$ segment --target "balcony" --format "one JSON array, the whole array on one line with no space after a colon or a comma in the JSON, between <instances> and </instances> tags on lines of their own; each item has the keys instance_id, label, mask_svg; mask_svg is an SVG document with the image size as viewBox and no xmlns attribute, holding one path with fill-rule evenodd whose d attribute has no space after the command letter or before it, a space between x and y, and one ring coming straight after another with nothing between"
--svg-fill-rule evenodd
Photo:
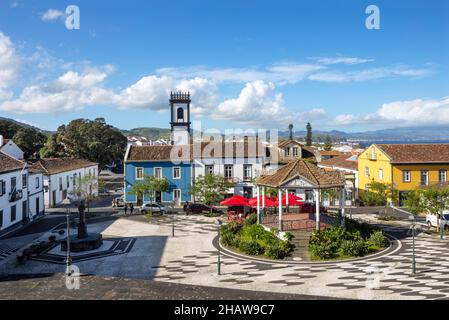
<instances>
[{"instance_id":1,"label":"balcony","mask_svg":"<svg viewBox=\"0 0 449 320\"><path fill-rule=\"evenodd\" d=\"M15 202L21 200L23 196L23 194L22 190L15 190L9 194L9 202Z\"/></svg>"}]
</instances>

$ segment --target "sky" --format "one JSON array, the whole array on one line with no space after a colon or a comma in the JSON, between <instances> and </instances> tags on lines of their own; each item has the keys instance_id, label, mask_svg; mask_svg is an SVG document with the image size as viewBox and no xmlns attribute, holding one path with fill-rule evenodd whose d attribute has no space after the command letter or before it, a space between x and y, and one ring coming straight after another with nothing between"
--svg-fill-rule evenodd
<instances>
[{"instance_id":1,"label":"sky","mask_svg":"<svg viewBox=\"0 0 449 320\"><path fill-rule=\"evenodd\" d=\"M192 98L192 118L201 121L202 128L233 129L259 128L272 129L286 129L291 122L296 130L302 130L309 121L315 130L339 130L354 132L406 126L430 126L449 123L449 0L415 1L322 0L299 1L229 0L225 1L195 0L174 1L160 0L141 1L27 0L1 0L0 5L0 115L50 130L78 118L105 118L107 122L121 129L141 127L169 127L169 91L190 91ZM79 29L67 28L66 22L73 22L73 11L65 12L72 4L79 9ZM367 19L370 25L379 20L378 29L367 28ZM367 10L370 5L375 5L379 12Z\"/></svg>"}]
</instances>

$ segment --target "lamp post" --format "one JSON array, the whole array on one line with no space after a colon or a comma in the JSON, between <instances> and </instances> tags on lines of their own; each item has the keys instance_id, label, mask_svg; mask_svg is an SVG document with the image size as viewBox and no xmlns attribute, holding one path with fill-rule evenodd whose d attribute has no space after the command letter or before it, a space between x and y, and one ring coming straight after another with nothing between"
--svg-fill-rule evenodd
<instances>
[{"instance_id":1,"label":"lamp post","mask_svg":"<svg viewBox=\"0 0 449 320\"><path fill-rule=\"evenodd\" d=\"M66 267L66 271L67 275L71 276L70 268L71 264L70 245L70 207L71 201L67 198L62 201L62 203L66 210L66 217L67 239L66 237L67 245Z\"/></svg>"},{"instance_id":2,"label":"lamp post","mask_svg":"<svg viewBox=\"0 0 449 320\"><path fill-rule=\"evenodd\" d=\"M216 223L218 227L218 241L217 246L218 250L217 267L218 275L221 275L221 258L220 241L220 231L222 223L223 223L222 220L218 219L217 218Z\"/></svg>"},{"instance_id":3,"label":"lamp post","mask_svg":"<svg viewBox=\"0 0 449 320\"><path fill-rule=\"evenodd\" d=\"M414 215L410 215L409 218L412 222L412 274L416 274L416 268L415 249L415 217Z\"/></svg>"},{"instance_id":4,"label":"lamp post","mask_svg":"<svg viewBox=\"0 0 449 320\"><path fill-rule=\"evenodd\" d=\"M172 237L176 236L175 235L175 211L174 204L169 207L171 207L170 209L172 216Z\"/></svg>"}]
</instances>

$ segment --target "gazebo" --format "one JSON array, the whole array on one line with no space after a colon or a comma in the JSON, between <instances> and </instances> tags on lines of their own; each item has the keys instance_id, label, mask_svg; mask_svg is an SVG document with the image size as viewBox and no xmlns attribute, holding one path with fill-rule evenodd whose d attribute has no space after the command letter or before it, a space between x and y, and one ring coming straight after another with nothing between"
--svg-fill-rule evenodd
<instances>
[{"instance_id":1,"label":"gazebo","mask_svg":"<svg viewBox=\"0 0 449 320\"><path fill-rule=\"evenodd\" d=\"M266 188L274 188L278 190L278 199L282 199L283 192L288 193L288 190L313 190L315 205L315 226L316 230L320 230L320 190L329 189L339 189L339 204L342 215L344 214L345 180L344 175L339 171L328 171L319 167L315 163L305 160L299 159L277 169L272 170L265 173L256 180L256 195L259 200L257 204L257 212L258 222L261 223L260 215L261 209L265 207L264 201ZM279 218L279 230L282 231L283 227L282 221L283 211L282 201L279 201L278 208ZM288 197L286 197L287 201L286 206L288 206Z\"/></svg>"}]
</instances>

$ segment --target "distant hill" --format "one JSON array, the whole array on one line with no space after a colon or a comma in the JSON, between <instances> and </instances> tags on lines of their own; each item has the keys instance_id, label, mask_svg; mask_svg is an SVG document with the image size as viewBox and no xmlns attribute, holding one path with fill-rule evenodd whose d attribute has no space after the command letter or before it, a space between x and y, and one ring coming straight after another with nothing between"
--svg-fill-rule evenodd
<instances>
[{"instance_id":1,"label":"distant hill","mask_svg":"<svg viewBox=\"0 0 449 320\"><path fill-rule=\"evenodd\" d=\"M136 128L129 130L119 130L126 136L131 136L133 135L138 136L142 136L152 140L156 140L161 138L168 139L170 136L170 129L165 128L143 127L139 127L141 128Z\"/></svg>"},{"instance_id":2,"label":"distant hill","mask_svg":"<svg viewBox=\"0 0 449 320\"><path fill-rule=\"evenodd\" d=\"M54 133L51 131L43 130L37 127L18 121L8 118L0 117L0 132L1 128L7 129L15 131L14 128L22 127L23 128L30 128L40 132L46 135L50 135ZM1 132L0 133L4 135L9 138L8 135L10 135L10 132Z\"/></svg>"}]
</instances>

